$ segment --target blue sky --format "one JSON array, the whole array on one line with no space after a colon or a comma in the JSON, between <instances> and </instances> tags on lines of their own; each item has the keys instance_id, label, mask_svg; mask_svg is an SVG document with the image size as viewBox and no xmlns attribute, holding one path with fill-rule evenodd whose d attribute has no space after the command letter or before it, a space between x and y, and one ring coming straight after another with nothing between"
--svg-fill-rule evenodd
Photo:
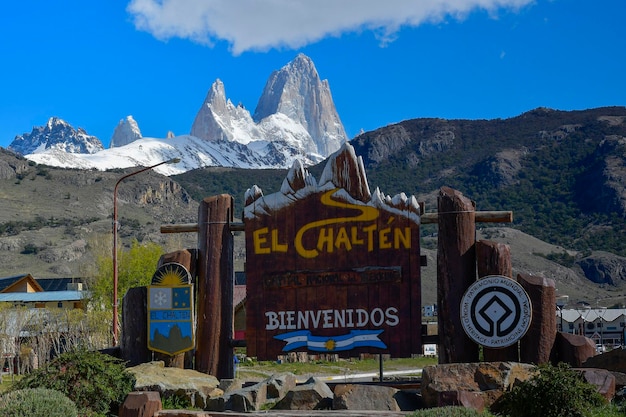
<instances>
[{"instance_id":1,"label":"blue sky","mask_svg":"<svg viewBox=\"0 0 626 417\"><path fill-rule=\"evenodd\" d=\"M571 110L626 104L626 2L622 0L332 0L124 0L97 1L67 0L45 1L24 0L4 2L0 22L0 146L7 147L16 135L26 133L55 115L99 138L107 148L115 127L122 118L133 114L144 136L162 138L169 132L187 134L211 84L218 78L224 82L227 97L253 112L268 77L301 52L312 58L322 79L328 79L336 107L349 136L408 119L424 117L476 119L509 118L537 107Z\"/></svg>"}]
</instances>

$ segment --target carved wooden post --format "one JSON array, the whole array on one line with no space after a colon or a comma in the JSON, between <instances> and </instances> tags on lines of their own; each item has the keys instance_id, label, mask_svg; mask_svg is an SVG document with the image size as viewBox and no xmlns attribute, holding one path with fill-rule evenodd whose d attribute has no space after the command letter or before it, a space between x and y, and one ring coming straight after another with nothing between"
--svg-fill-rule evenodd
<instances>
[{"instance_id":1,"label":"carved wooden post","mask_svg":"<svg viewBox=\"0 0 626 417\"><path fill-rule=\"evenodd\" d=\"M177 263L185 267L190 273L191 277L195 277L196 273L196 266L197 250L180 250L162 255L158 262L158 267L168 263ZM185 358L189 352L187 352L172 356L164 353L156 352L154 354L155 360L162 360L167 368L168 367L185 368Z\"/></svg>"},{"instance_id":2,"label":"carved wooden post","mask_svg":"<svg viewBox=\"0 0 626 417\"><path fill-rule=\"evenodd\" d=\"M498 275L507 277L512 279L512 265L510 252L510 248L507 244L489 241L478 241L476 245L477 268L479 278L491 275ZM488 362L497 361L519 361L518 342L513 345L499 349L483 347L483 359Z\"/></svg>"},{"instance_id":3,"label":"carved wooden post","mask_svg":"<svg viewBox=\"0 0 626 417\"><path fill-rule=\"evenodd\" d=\"M215 376L219 379L234 377L233 366L233 350L231 344L233 336L233 292L234 278L233 253L233 236L229 228L229 223L233 217L233 200L230 195L223 194L207 198L200 203L199 212L198 249L199 247L197 308L198 316L196 362L196 369Z\"/></svg>"},{"instance_id":4,"label":"carved wooden post","mask_svg":"<svg viewBox=\"0 0 626 417\"><path fill-rule=\"evenodd\" d=\"M147 287L136 287L129 289L122 299L122 316L123 314L120 344L121 349L121 359L128 362L128 366L135 366L150 361L152 357L152 352L148 349L147 310Z\"/></svg>"},{"instance_id":5,"label":"carved wooden post","mask_svg":"<svg viewBox=\"0 0 626 417\"><path fill-rule=\"evenodd\" d=\"M464 332L460 319L460 303L466 289L476 280L475 233L475 208L471 200L465 197L459 192L448 187L441 187L438 199L438 240L437 279L438 325L439 341L439 363L468 362L478 362L478 345L471 340Z\"/></svg>"},{"instance_id":6,"label":"carved wooden post","mask_svg":"<svg viewBox=\"0 0 626 417\"><path fill-rule=\"evenodd\" d=\"M527 333L520 341L520 357L521 361L527 363L544 364L550 362L550 358L556 337L556 296L555 281L551 279L539 276L535 276L524 274L518 274L517 280L524 288L528 294L532 304L532 319L530 327Z\"/></svg>"}]
</instances>

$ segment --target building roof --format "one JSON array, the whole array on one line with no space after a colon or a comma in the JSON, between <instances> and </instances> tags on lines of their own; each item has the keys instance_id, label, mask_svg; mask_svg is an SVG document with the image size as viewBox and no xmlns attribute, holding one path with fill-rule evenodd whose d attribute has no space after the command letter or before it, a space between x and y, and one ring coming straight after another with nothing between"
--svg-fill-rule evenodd
<instances>
[{"instance_id":1,"label":"building roof","mask_svg":"<svg viewBox=\"0 0 626 417\"><path fill-rule=\"evenodd\" d=\"M626 321L626 309L592 309L563 309L562 314L563 320L572 323L580 319L584 319L585 322L593 322L597 320L601 320L607 322L613 322L621 318ZM560 317L558 310L557 312L557 317Z\"/></svg>"},{"instance_id":2,"label":"building roof","mask_svg":"<svg viewBox=\"0 0 626 417\"><path fill-rule=\"evenodd\" d=\"M8 292L12 291L12 287L16 286L22 281L28 281L33 288L37 291L43 291L40 285L34 278L31 274L21 274L23 275L11 276L13 277L0 278L0 293Z\"/></svg>"},{"instance_id":3,"label":"building roof","mask_svg":"<svg viewBox=\"0 0 626 417\"><path fill-rule=\"evenodd\" d=\"M79 278L37 278L36 280L44 291L68 291L68 284L82 284L83 280Z\"/></svg>"},{"instance_id":4,"label":"building roof","mask_svg":"<svg viewBox=\"0 0 626 417\"><path fill-rule=\"evenodd\" d=\"M49 291L45 292L33 292L29 293L25 292L5 293L0 293L0 302L21 302L25 303L38 302L53 302L76 301L80 301L88 297L89 292L85 291Z\"/></svg>"}]
</instances>

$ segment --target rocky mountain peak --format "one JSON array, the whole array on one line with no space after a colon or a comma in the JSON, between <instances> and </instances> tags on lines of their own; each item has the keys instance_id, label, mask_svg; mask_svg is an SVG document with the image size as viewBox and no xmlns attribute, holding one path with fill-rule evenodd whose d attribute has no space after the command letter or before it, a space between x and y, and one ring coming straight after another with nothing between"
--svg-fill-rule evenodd
<instances>
[{"instance_id":1,"label":"rocky mountain peak","mask_svg":"<svg viewBox=\"0 0 626 417\"><path fill-rule=\"evenodd\" d=\"M270 76L257 106L254 117L241 105L235 106L226 96L224 85L219 79L213 83L194 121L191 131L191 135L211 142L234 141L251 147L266 160L288 166L295 159L304 159L309 164L318 162L340 148L341 144L347 141L347 136L336 111L327 81L321 80L311 59L301 53L291 62Z\"/></svg>"},{"instance_id":2,"label":"rocky mountain peak","mask_svg":"<svg viewBox=\"0 0 626 417\"><path fill-rule=\"evenodd\" d=\"M92 154L103 149L101 141L96 137L87 134L85 130L81 128L75 129L67 122L57 117L51 117L44 126L34 127L30 133L26 133L15 137L8 148L19 154L24 155L42 152L48 150L56 150L71 153L75 153Z\"/></svg>"},{"instance_id":3,"label":"rocky mountain peak","mask_svg":"<svg viewBox=\"0 0 626 417\"><path fill-rule=\"evenodd\" d=\"M113 135L110 142L110 148L123 146L142 138L141 132L137 123L131 115L130 115L125 118L120 120L114 131Z\"/></svg>"},{"instance_id":4,"label":"rocky mountain peak","mask_svg":"<svg viewBox=\"0 0 626 417\"><path fill-rule=\"evenodd\" d=\"M312 60L304 54L299 54L295 59L279 70L272 73L265 86L263 93L258 102L253 119L257 122L273 114L282 113L303 126L311 136L319 154L327 156L339 149L342 144L348 139L338 115L330 92L330 88L327 80L321 80Z\"/></svg>"},{"instance_id":5,"label":"rocky mountain peak","mask_svg":"<svg viewBox=\"0 0 626 417\"><path fill-rule=\"evenodd\" d=\"M211 86L203 103L197 114L191 129L190 135L209 141L219 141L223 140L234 141L246 144L255 139L255 136L259 135L258 129L255 127L249 112L240 106L234 106L231 101L226 98L225 88L223 82L218 78Z\"/></svg>"}]
</instances>

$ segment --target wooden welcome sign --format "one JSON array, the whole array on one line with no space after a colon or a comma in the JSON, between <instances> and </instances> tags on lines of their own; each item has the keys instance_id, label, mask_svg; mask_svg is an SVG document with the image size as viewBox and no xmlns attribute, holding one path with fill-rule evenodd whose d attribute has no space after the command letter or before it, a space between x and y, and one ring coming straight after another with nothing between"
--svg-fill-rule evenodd
<instances>
[{"instance_id":1,"label":"wooden welcome sign","mask_svg":"<svg viewBox=\"0 0 626 417\"><path fill-rule=\"evenodd\" d=\"M361 159L357 158L351 145L345 144L328 162L318 183L298 162L290 170L279 192L266 196L255 186L247 191L244 218L246 238L247 308L246 342L248 355L264 360L273 360L279 355L294 351L308 351L320 353L388 353L395 357L407 357L421 352L421 295L419 230L420 218L419 207L414 197L408 198L403 194L390 198L377 190L371 195Z\"/></svg>"}]
</instances>

